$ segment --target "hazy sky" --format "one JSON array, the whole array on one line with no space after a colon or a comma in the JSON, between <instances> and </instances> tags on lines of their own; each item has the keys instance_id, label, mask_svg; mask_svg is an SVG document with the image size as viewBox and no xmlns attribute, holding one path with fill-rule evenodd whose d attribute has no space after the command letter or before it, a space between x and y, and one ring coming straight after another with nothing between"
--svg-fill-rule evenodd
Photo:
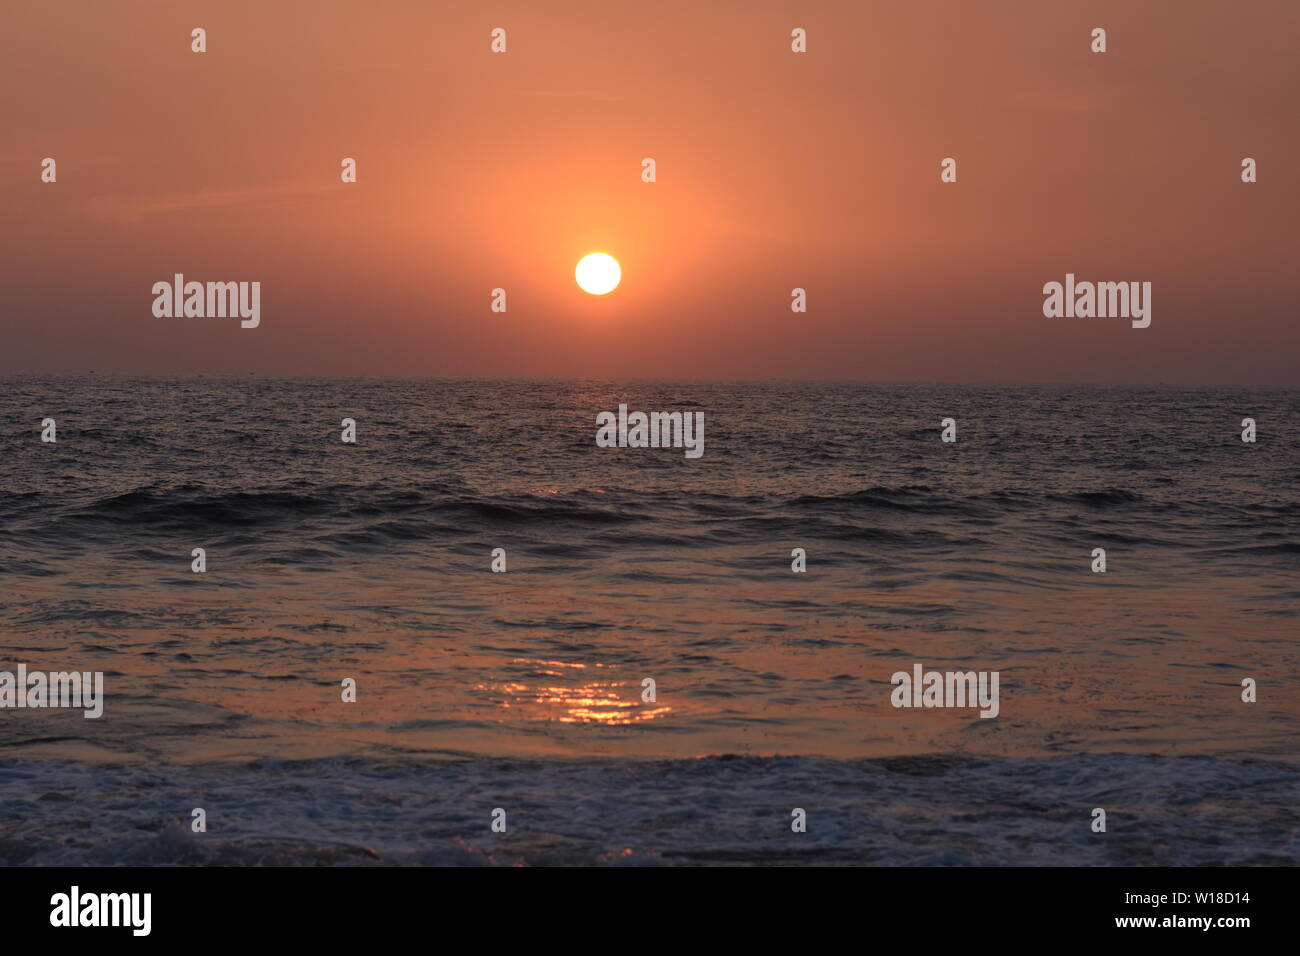
<instances>
[{"instance_id":1,"label":"hazy sky","mask_svg":"<svg viewBox=\"0 0 1300 956\"><path fill-rule=\"evenodd\" d=\"M0 373L97 370L101 372L844 379L1002 382L1053 381L1300 385L1297 298L1299 3L1273 2L954 0L819 2L405 2L401 0L83 0L15 5L6 12L0 83ZM1082 279L1152 281L1152 324L1044 317L1042 286L1070 272ZM179 272L196 281L261 281L261 327L228 319L154 318L152 285ZM625 276L614 294L592 298L573 283L574 263L593 249L617 256ZM489 52L491 28L507 29L508 53ZM1259 183L1241 183L1241 158L1258 160ZM957 159L958 182L939 182L940 159ZM808 313L790 312L791 288L807 289ZM358 183L339 181L344 156L358 160ZM508 313L489 311L492 288L507 289ZM790 52L792 28L807 29L808 53ZM206 28L208 52L191 53L191 28ZM58 183L40 182L40 161L56 158ZM1108 30L1108 52L1092 54L1090 31ZM656 159L658 182L641 182L642 158Z\"/></svg>"}]
</instances>

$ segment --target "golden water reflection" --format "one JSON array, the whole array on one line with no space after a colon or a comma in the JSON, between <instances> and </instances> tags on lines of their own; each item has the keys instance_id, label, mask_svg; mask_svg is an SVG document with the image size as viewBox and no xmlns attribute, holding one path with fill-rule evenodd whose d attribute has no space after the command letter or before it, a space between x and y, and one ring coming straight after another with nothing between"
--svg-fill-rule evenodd
<instances>
[{"instance_id":1,"label":"golden water reflection","mask_svg":"<svg viewBox=\"0 0 1300 956\"><path fill-rule=\"evenodd\" d=\"M641 683L614 679L598 679L597 675L586 677L577 671L605 669L603 663L588 664L515 658L510 664L530 666L537 679L533 682L515 681L477 685L475 689L492 694L493 701L514 718L532 721L555 721L563 723L590 723L619 726L643 723L665 716L673 709L669 706L641 701Z\"/></svg>"}]
</instances>

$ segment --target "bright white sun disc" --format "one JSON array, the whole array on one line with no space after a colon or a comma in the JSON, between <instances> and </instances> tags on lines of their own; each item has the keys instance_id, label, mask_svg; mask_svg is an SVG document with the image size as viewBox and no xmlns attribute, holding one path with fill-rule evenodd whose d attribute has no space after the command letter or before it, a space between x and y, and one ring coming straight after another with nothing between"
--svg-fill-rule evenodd
<instances>
[{"instance_id":1,"label":"bright white sun disc","mask_svg":"<svg viewBox=\"0 0 1300 956\"><path fill-rule=\"evenodd\" d=\"M621 280L621 268L615 258L603 253L591 253L581 259L575 269L575 278L579 287L589 294L604 295L618 286Z\"/></svg>"}]
</instances>

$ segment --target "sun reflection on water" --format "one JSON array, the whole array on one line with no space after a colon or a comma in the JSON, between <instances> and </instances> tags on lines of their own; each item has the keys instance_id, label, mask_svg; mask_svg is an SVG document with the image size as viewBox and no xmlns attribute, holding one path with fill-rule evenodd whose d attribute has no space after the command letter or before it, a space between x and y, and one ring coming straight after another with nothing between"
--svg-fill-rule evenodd
<instances>
[{"instance_id":1,"label":"sun reflection on water","mask_svg":"<svg viewBox=\"0 0 1300 956\"><path fill-rule=\"evenodd\" d=\"M664 716L672 710L668 705L642 702L640 683L617 680L583 679L570 683L563 682L566 676L581 677L573 672L588 669L588 664L515 658L510 664L530 666L537 677L535 682L514 681L477 685L475 689L487 692L502 709L512 711L512 716L528 720L622 726L647 722ZM604 664L589 665L593 669L602 669Z\"/></svg>"}]
</instances>

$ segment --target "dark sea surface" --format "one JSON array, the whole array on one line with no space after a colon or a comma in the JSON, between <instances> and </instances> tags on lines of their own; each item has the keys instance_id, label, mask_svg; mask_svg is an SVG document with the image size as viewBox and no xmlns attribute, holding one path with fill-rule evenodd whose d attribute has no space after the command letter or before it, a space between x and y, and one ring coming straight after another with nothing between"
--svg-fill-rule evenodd
<instances>
[{"instance_id":1,"label":"dark sea surface","mask_svg":"<svg viewBox=\"0 0 1300 956\"><path fill-rule=\"evenodd\" d=\"M87 721L78 710L0 710L0 862L122 862L1204 864L1300 861L1300 391L615 382L146 379L87 377L0 379L0 669L104 671L104 717ZM1000 713L891 707L892 673L925 669L1000 672ZM704 412L705 451L595 447L596 416L623 403L634 410ZM187 831L191 807L208 811L209 833ZM790 833L791 808L808 810L808 833ZM509 813L507 834L488 832L494 807ZM1092 808L1108 810L1108 833L1090 832ZM341 419L357 420L357 444L340 442ZM807 550L807 574L791 573L791 549ZM41 419L56 419L58 442L40 442ZM957 443L939 441L944 417L957 419ZM1239 439L1246 416L1258 421L1258 443ZM191 572L191 549L206 549L207 573ZM1241 701L1242 679L1258 681L1258 703ZM505 548L508 572L491 573L492 549ZM344 678L357 680L357 703L339 700ZM1089 570L1096 547L1107 549L1107 573ZM656 681L657 700L641 701L643 679Z\"/></svg>"}]
</instances>

